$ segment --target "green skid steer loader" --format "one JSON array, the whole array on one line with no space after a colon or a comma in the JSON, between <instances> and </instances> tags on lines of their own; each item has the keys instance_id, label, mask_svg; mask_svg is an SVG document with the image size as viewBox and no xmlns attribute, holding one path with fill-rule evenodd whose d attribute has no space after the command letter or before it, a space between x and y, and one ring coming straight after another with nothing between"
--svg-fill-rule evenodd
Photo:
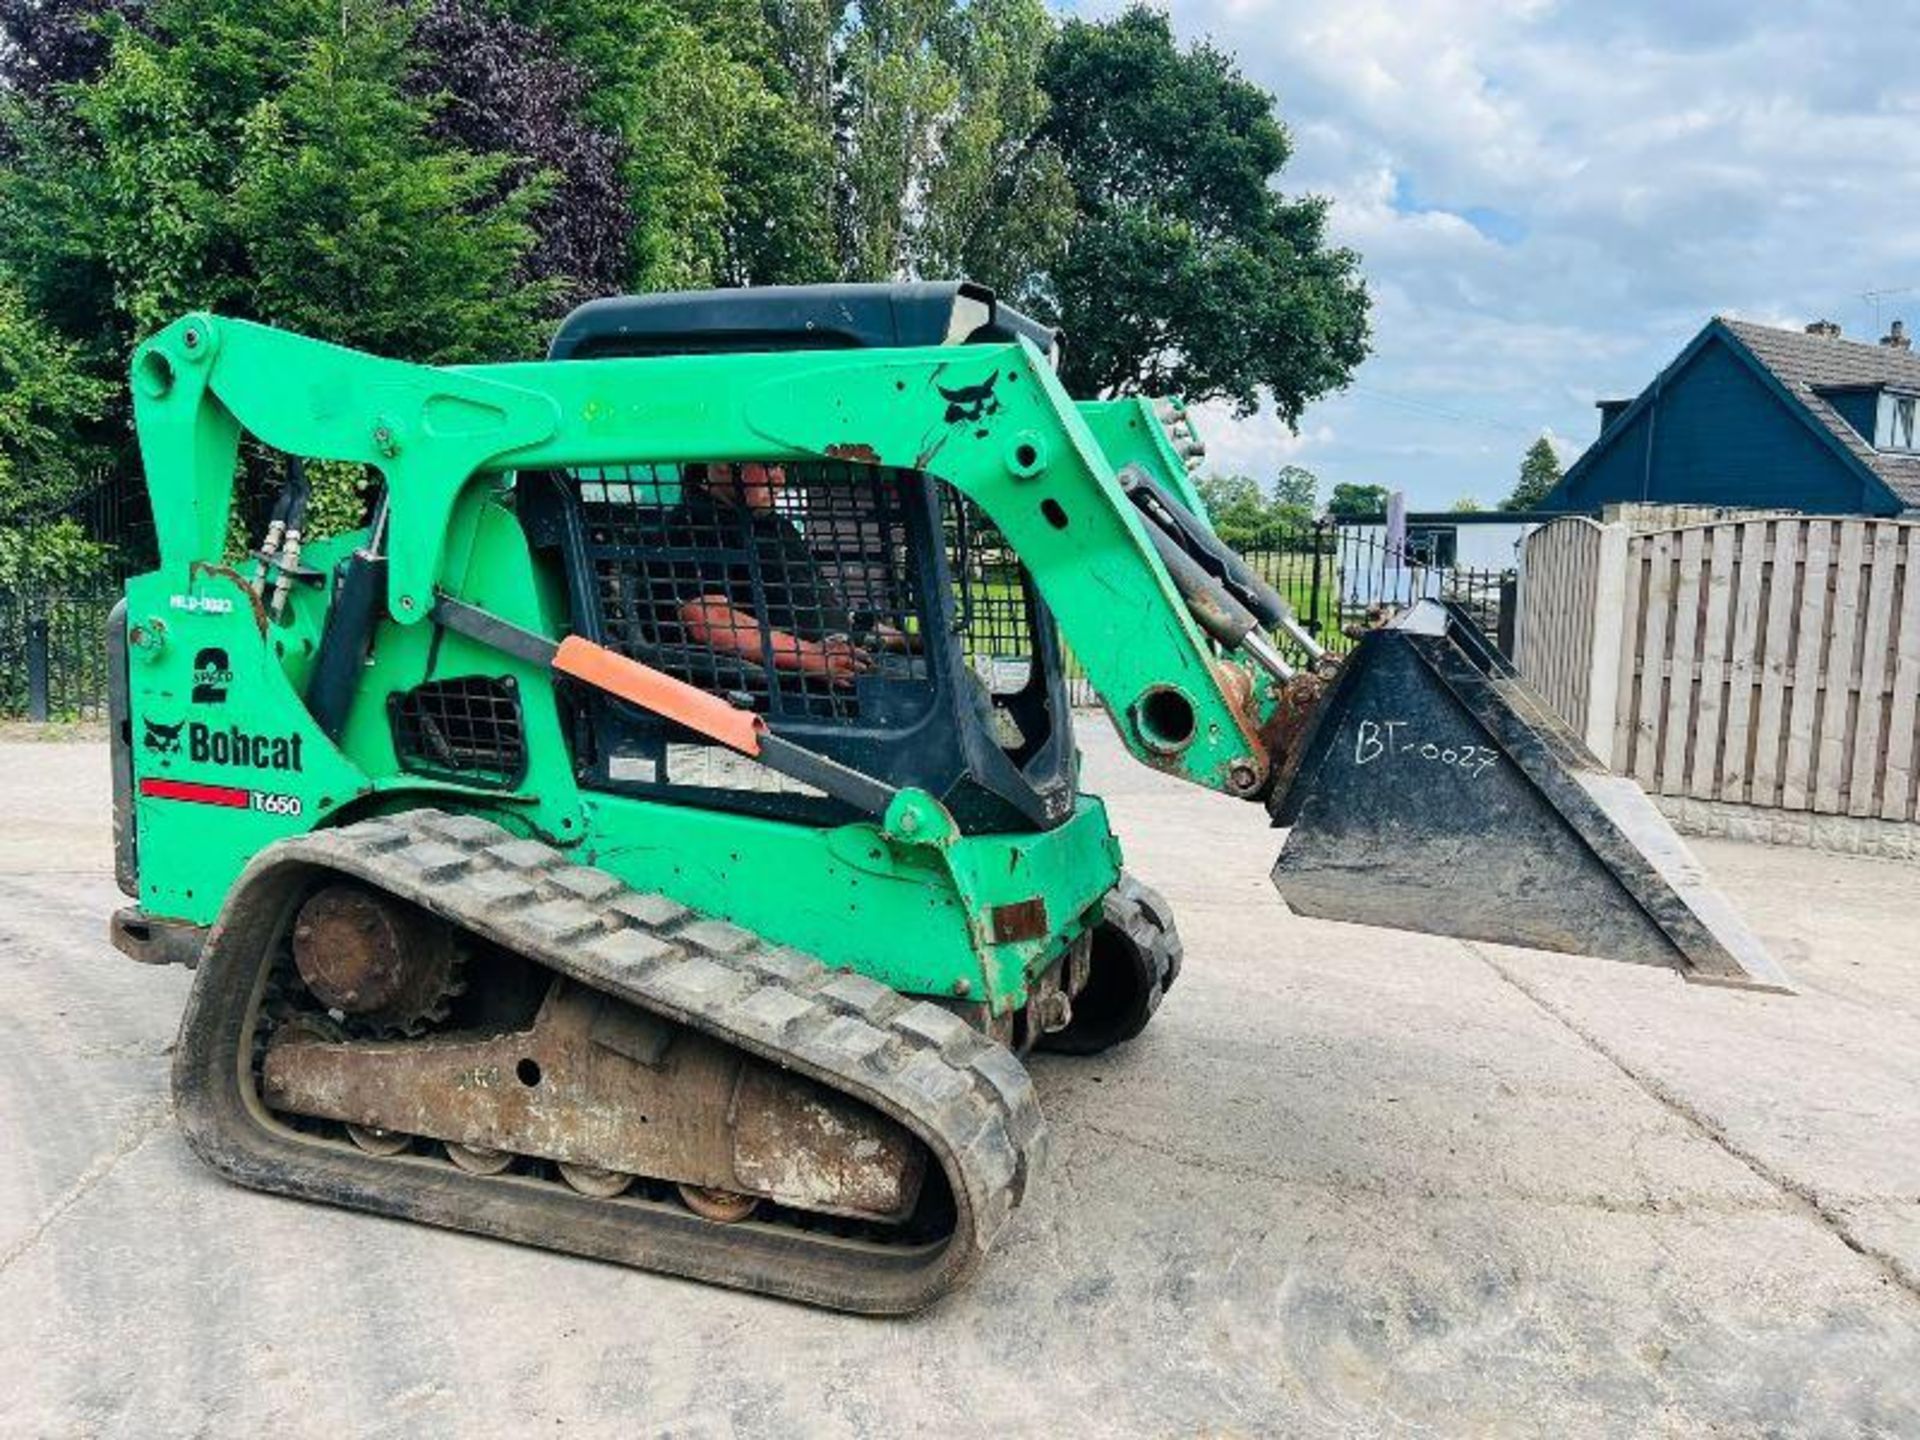
<instances>
[{"instance_id":1,"label":"green skid steer loader","mask_svg":"<svg viewBox=\"0 0 1920 1440\"><path fill-rule=\"evenodd\" d=\"M174 1067L179 1115L193 1147L238 1183L859 1312L911 1312L973 1272L1042 1164L1044 1125L1021 1055L1033 1046L1091 1054L1136 1036L1180 973L1181 945L1165 900L1126 871L1100 799L1080 791L1061 647L1070 646L1131 754L1160 771L1269 808L1288 832L1275 878L1300 912L1671 966L1694 979L1782 988L1781 978L1637 789L1607 775L1468 624L1438 605L1416 606L1332 666L1278 596L1214 537L1186 473L1192 430L1175 404L1072 401L1054 376L1063 339L966 283L749 290L604 299L569 316L543 362L433 368L378 358L253 324L195 313L141 344L132 362L137 428L159 539L159 568L131 580L112 624L116 871L132 903L112 920L113 941L135 959L197 966ZM313 464L362 466L374 498L364 527L329 539L305 536ZM228 550L237 469L278 480L250 551Z\"/></svg>"}]
</instances>

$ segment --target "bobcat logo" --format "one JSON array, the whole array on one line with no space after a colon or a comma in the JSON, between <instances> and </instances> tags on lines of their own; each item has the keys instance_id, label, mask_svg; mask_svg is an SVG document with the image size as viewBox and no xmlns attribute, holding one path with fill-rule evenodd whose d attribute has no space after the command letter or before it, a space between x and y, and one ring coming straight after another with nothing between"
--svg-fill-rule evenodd
<instances>
[{"instance_id":1,"label":"bobcat logo","mask_svg":"<svg viewBox=\"0 0 1920 1440\"><path fill-rule=\"evenodd\" d=\"M993 393L999 376L996 370L979 384L952 388L935 386L939 393L948 403L945 418L946 423L977 423L986 416L997 413L1002 407Z\"/></svg>"},{"instance_id":2,"label":"bobcat logo","mask_svg":"<svg viewBox=\"0 0 1920 1440\"><path fill-rule=\"evenodd\" d=\"M147 749L161 755L173 755L179 753L181 746L181 733L187 723L183 720L170 726L159 724L149 719L143 721L145 728L144 744Z\"/></svg>"}]
</instances>

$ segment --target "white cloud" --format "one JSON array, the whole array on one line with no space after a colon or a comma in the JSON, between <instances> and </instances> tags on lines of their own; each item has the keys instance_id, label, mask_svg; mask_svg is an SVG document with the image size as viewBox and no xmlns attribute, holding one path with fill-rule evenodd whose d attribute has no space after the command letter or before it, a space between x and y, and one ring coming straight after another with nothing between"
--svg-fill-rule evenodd
<instances>
[{"instance_id":1,"label":"white cloud","mask_svg":"<svg viewBox=\"0 0 1920 1440\"><path fill-rule=\"evenodd\" d=\"M1211 461L1260 475L1295 460L1332 481L1378 482L1406 489L1418 507L1507 493L1525 447L1544 430L1568 459L1596 433L1593 399L1636 393L1714 312L1789 323L1827 316L1862 334L1874 323L1864 290L1920 285L1913 176L1920 172L1920 95L1905 58L1920 27L1917 0L1813 0L1788 7L1722 0L1620 0L1607 6L1524 0L1174 0L1172 20L1185 39L1208 35L1278 98L1297 147L1282 188L1329 195L1336 238L1360 250L1374 295L1374 351L1352 391L1311 407L1296 438L1265 414L1245 422L1204 415ZM1883 322L1905 305L1920 320L1919 288L1882 305Z\"/></svg>"},{"instance_id":2,"label":"white cloud","mask_svg":"<svg viewBox=\"0 0 1920 1440\"><path fill-rule=\"evenodd\" d=\"M1289 430L1267 406L1246 420L1235 420L1229 405L1210 402L1195 407L1195 425L1207 443L1206 467L1219 474L1248 474L1265 480L1286 463L1315 468L1316 458L1331 451L1338 437L1333 425L1324 420L1302 426L1298 433Z\"/></svg>"}]
</instances>

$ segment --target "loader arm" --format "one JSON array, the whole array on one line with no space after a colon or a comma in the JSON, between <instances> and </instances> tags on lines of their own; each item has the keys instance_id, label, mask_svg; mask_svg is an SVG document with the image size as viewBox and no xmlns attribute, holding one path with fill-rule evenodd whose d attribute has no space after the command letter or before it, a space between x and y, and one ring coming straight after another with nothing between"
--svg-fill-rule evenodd
<instances>
[{"instance_id":1,"label":"loader arm","mask_svg":"<svg viewBox=\"0 0 1920 1440\"><path fill-rule=\"evenodd\" d=\"M291 455L364 463L385 476L390 506L386 610L399 625L417 624L432 611L451 517L463 491L483 477L518 470L653 462L847 460L927 473L981 506L1020 557L1132 754L1156 769L1232 795L1256 795L1269 774L1249 674L1217 656L1180 595L1087 421L1028 342L951 349L871 350L526 363L438 368L382 359L253 323L195 314L176 322L141 346L133 362L136 415L159 535L162 568L178 577L221 554L241 431Z\"/></svg>"},{"instance_id":2,"label":"loader arm","mask_svg":"<svg viewBox=\"0 0 1920 1440\"><path fill-rule=\"evenodd\" d=\"M1171 400L1131 397L1120 399L1077 402L1076 408L1115 471L1131 464L1144 468L1164 490L1204 521L1210 522L1190 469L1204 454L1204 446L1195 438L1188 443L1189 455L1177 450L1169 427L1185 420L1185 409Z\"/></svg>"}]
</instances>

